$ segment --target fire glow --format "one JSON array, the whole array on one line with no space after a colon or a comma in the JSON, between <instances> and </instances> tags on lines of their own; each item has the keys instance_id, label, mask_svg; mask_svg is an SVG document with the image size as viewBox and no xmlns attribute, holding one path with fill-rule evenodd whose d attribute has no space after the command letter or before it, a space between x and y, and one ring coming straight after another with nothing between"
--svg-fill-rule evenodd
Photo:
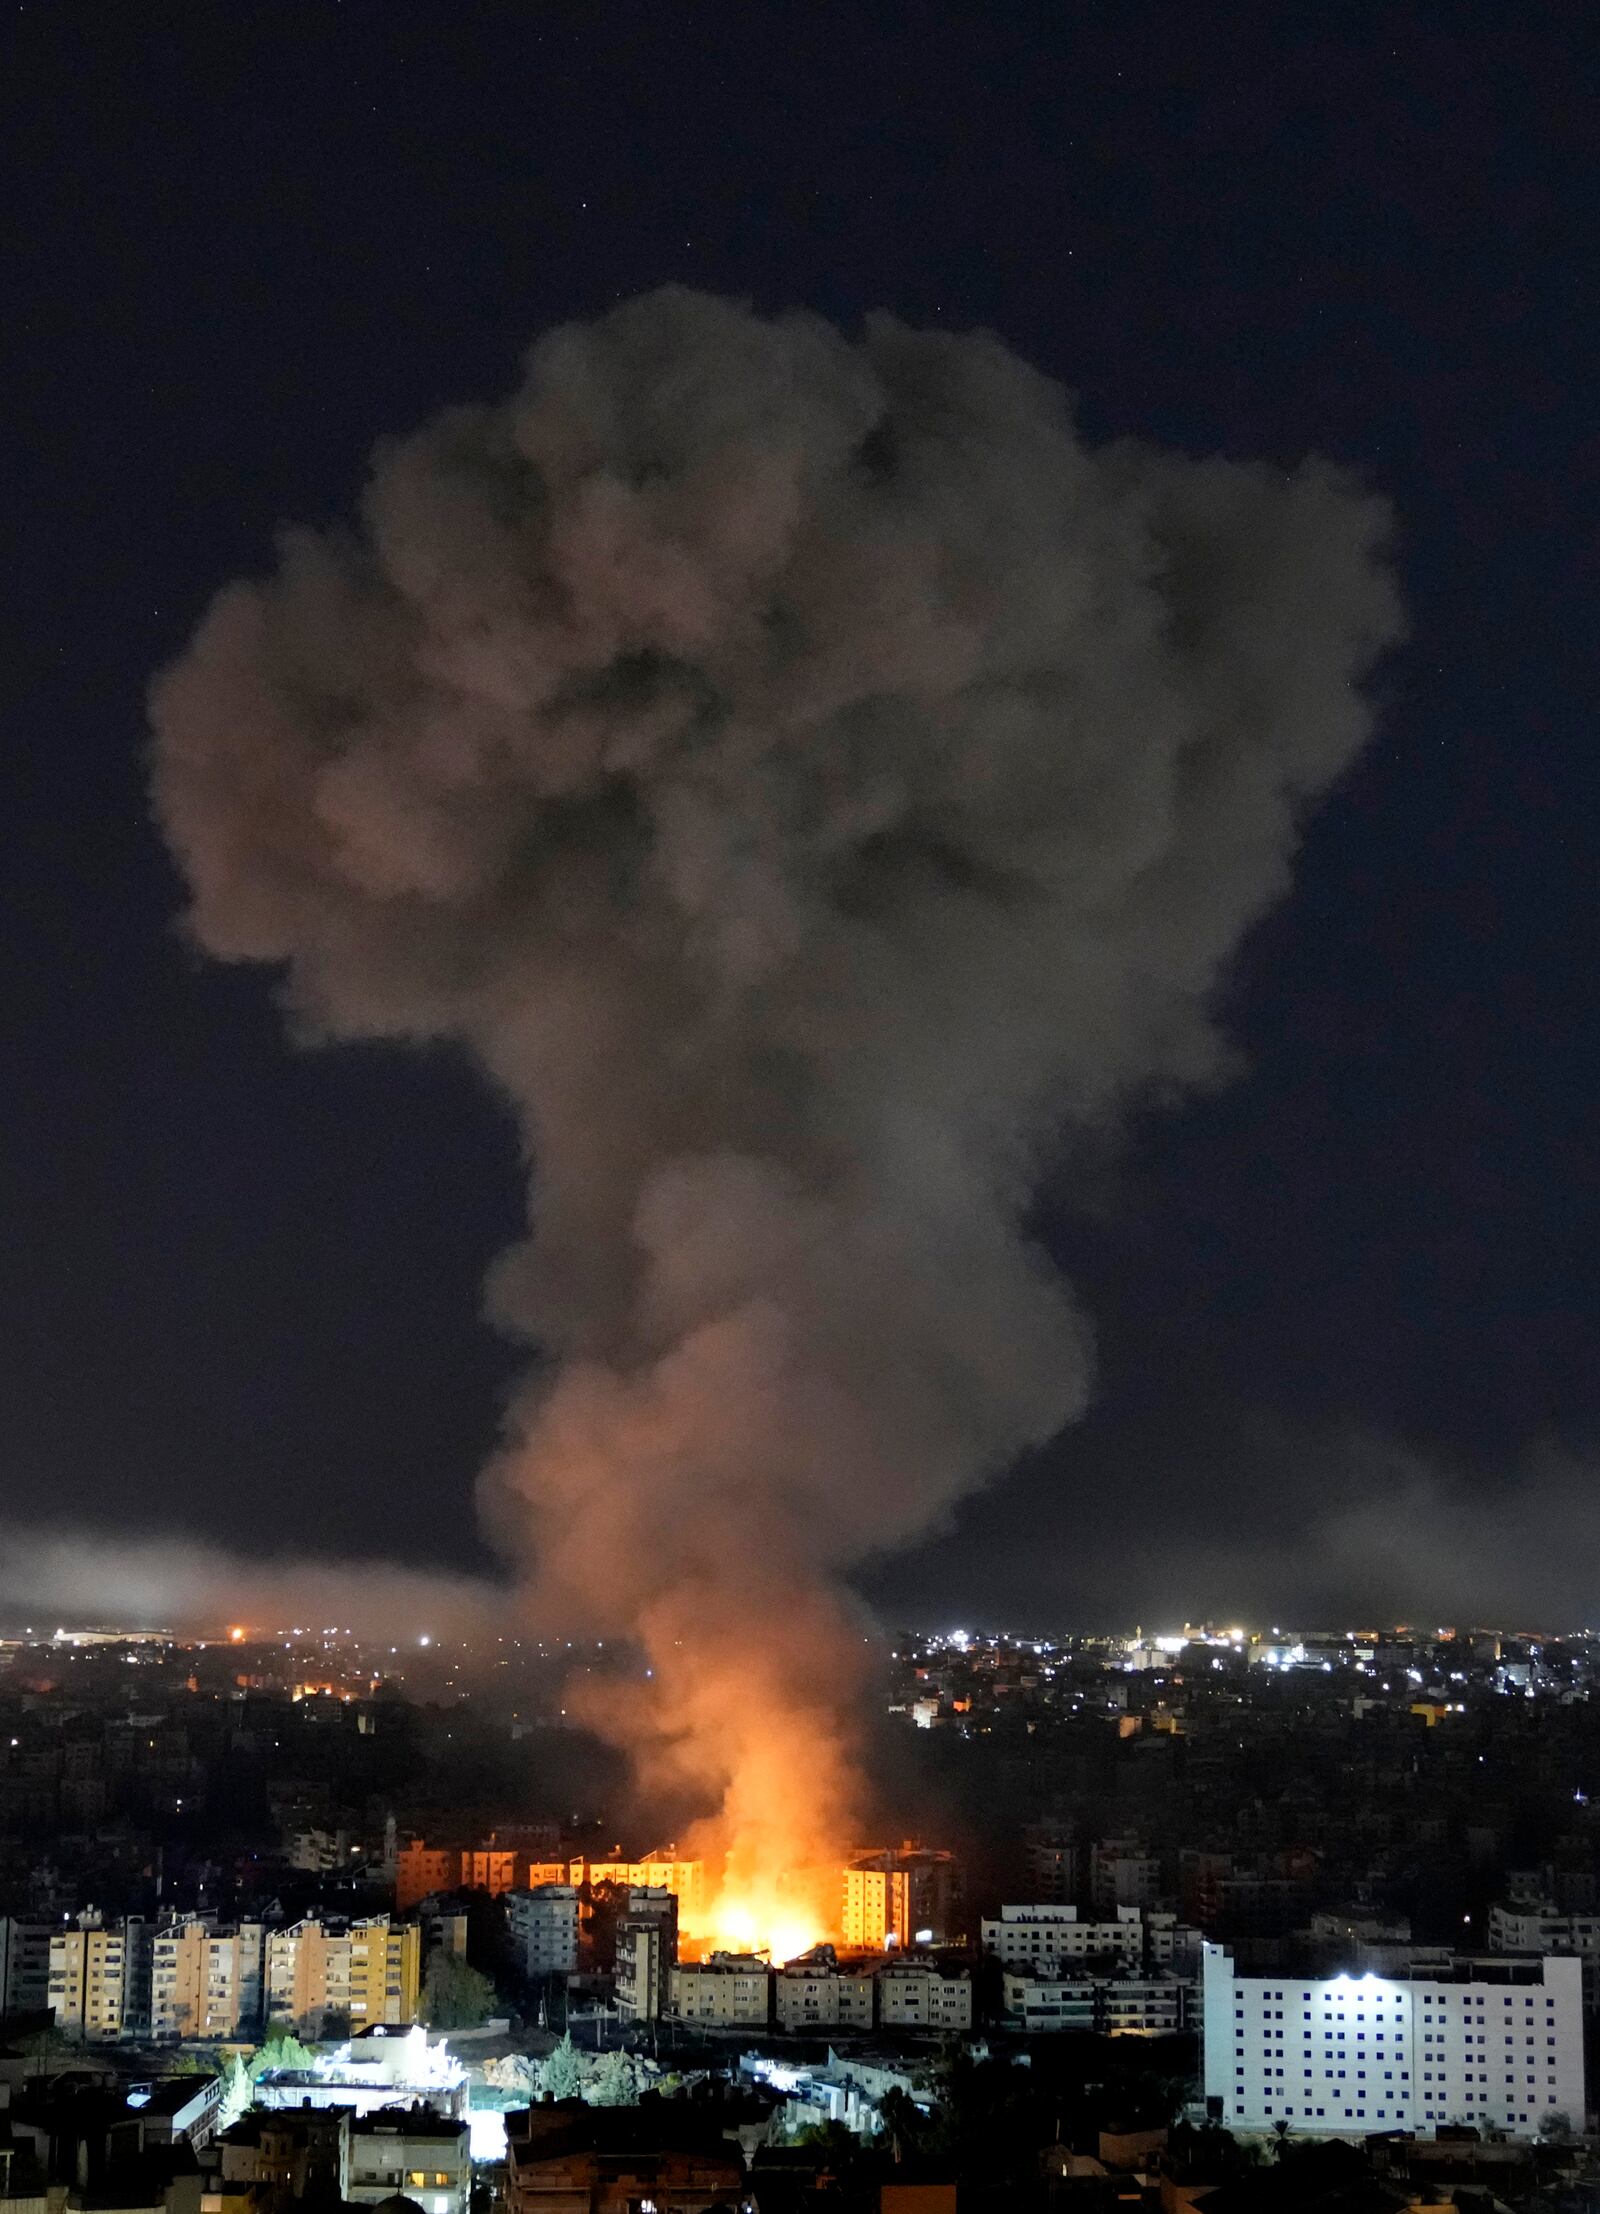
<instances>
[{"instance_id":1,"label":"fire glow","mask_svg":"<svg viewBox=\"0 0 1600 2214\"><path fill-rule=\"evenodd\" d=\"M829 1888L827 1871L817 1870L795 1878L781 1874L740 1885L732 1882L716 1888L706 1906L679 1916L685 1956L705 1958L716 1952L763 1956L777 1967L837 1938L837 1904L831 1913L822 1905ZM837 1870L832 1877L832 1892L838 1893Z\"/></svg>"}]
</instances>

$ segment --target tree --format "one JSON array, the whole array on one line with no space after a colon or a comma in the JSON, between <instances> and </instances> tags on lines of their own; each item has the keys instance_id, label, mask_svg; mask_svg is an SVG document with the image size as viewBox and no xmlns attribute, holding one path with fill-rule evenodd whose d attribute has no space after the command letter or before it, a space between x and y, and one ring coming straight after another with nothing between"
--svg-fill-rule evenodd
<instances>
[{"instance_id":1,"label":"tree","mask_svg":"<svg viewBox=\"0 0 1600 2214\"><path fill-rule=\"evenodd\" d=\"M639 2092L638 2074L632 2057L626 2050L613 2048L604 2053L595 2064L587 2094L591 2103L602 2106L631 2106L638 2104Z\"/></svg>"},{"instance_id":2,"label":"tree","mask_svg":"<svg viewBox=\"0 0 1600 2214\"><path fill-rule=\"evenodd\" d=\"M489 2018L497 1999L491 1980L458 1956L437 1948L430 1956L419 2009L421 2021L438 2030L476 2028Z\"/></svg>"},{"instance_id":3,"label":"tree","mask_svg":"<svg viewBox=\"0 0 1600 2214\"><path fill-rule=\"evenodd\" d=\"M573 2099L582 2096L588 2065L574 2047L569 2031L544 2060L539 2071L539 2087L543 2096L551 2100Z\"/></svg>"},{"instance_id":4,"label":"tree","mask_svg":"<svg viewBox=\"0 0 1600 2214\"><path fill-rule=\"evenodd\" d=\"M1573 2134L1571 2121L1565 2113L1551 2109L1540 2118L1539 2135L1542 2140L1549 2143L1562 2143L1570 2140Z\"/></svg>"},{"instance_id":5,"label":"tree","mask_svg":"<svg viewBox=\"0 0 1600 2214\"><path fill-rule=\"evenodd\" d=\"M279 2021L269 2023L263 2043L251 2057L247 2065L253 2082L270 2071L305 2071L312 2068L315 2058L314 2052L300 2041L289 2024Z\"/></svg>"},{"instance_id":6,"label":"tree","mask_svg":"<svg viewBox=\"0 0 1600 2214\"><path fill-rule=\"evenodd\" d=\"M244 2117L254 2103L254 2083L246 2056L235 2052L227 2061L222 2076L223 2088L217 2121L218 2130L226 2130Z\"/></svg>"}]
</instances>

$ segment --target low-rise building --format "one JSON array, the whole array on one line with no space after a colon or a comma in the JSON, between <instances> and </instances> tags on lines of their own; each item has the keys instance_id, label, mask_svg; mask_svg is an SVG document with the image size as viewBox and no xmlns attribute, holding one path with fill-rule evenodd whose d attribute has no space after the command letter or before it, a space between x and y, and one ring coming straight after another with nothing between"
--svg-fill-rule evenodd
<instances>
[{"instance_id":1,"label":"low-rise building","mask_svg":"<svg viewBox=\"0 0 1600 2214\"><path fill-rule=\"evenodd\" d=\"M343 2108L359 2115L420 2104L449 2117L463 2118L469 2109L466 2066L452 2054L444 2037L433 2038L419 2025L400 2035L381 2026L316 2056L307 2070L267 2070L256 2083L257 2107L275 2112Z\"/></svg>"},{"instance_id":2,"label":"low-rise building","mask_svg":"<svg viewBox=\"0 0 1600 2214\"><path fill-rule=\"evenodd\" d=\"M1142 1916L1138 1908L1123 1908L1110 1920L1080 1921L1075 1905L1043 1903L1003 1905L999 1918L985 1918L980 1925L982 1947L1007 1967L1039 1965L1101 1957L1117 1957L1136 1962L1142 1958L1145 1941Z\"/></svg>"},{"instance_id":3,"label":"low-rise building","mask_svg":"<svg viewBox=\"0 0 1600 2214\"><path fill-rule=\"evenodd\" d=\"M972 1975L965 1968L945 1970L928 1959L910 1957L885 1964L877 1973L878 2021L884 2027L919 2028L953 2032L971 2028L973 2017Z\"/></svg>"},{"instance_id":4,"label":"low-rise building","mask_svg":"<svg viewBox=\"0 0 1600 2214\"><path fill-rule=\"evenodd\" d=\"M147 2086L130 2087L127 2104L141 2119L143 2140L147 2146L183 2143L198 2151L209 2145L215 2137L223 2103L224 2083L219 2075L186 2074L163 2078Z\"/></svg>"},{"instance_id":5,"label":"low-rise building","mask_svg":"<svg viewBox=\"0 0 1600 2214\"><path fill-rule=\"evenodd\" d=\"M871 2028L875 2017L875 1983L871 1966L842 1966L828 1947L789 1962L777 1971L774 1982L776 2020L778 2028L793 2031L834 2027Z\"/></svg>"},{"instance_id":6,"label":"low-rise building","mask_svg":"<svg viewBox=\"0 0 1600 2214\"><path fill-rule=\"evenodd\" d=\"M745 2201L745 2165L739 2146L723 2137L721 2116L701 2114L685 2102L671 2101L648 2108L595 2108L576 2102L534 2106L508 2117L506 2200L508 2214L579 2214L704 2214L708 2208L739 2205Z\"/></svg>"},{"instance_id":7,"label":"low-rise building","mask_svg":"<svg viewBox=\"0 0 1600 2214\"><path fill-rule=\"evenodd\" d=\"M763 2026L769 2021L772 1972L767 1960L758 1956L714 1952L703 1962L678 1964L671 1970L669 2011L675 2019L717 2027Z\"/></svg>"},{"instance_id":8,"label":"low-rise building","mask_svg":"<svg viewBox=\"0 0 1600 2214\"><path fill-rule=\"evenodd\" d=\"M1007 1968L1002 1975L1002 2004L1008 2023L1031 2034L1076 2031L1115 2035L1153 2036L1174 2034L1187 2028L1196 2014L1197 1984L1165 1971L1094 1974L1087 1967L1048 1963L1027 1963Z\"/></svg>"},{"instance_id":9,"label":"low-rise building","mask_svg":"<svg viewBox=\"0 0 1600 2214\"><path fill-rule=\"evenodd\" d=\"M348 2181L345 2196L353 2204L375 2205L398 2194L413 2200L427 2214L467 2214L471 2184L469 2123L425 2108L408 2111L382 2110L357 2117L349 2125Z\"/></svg>"},{"instance_id":10,"label":"low-rise building","mask_svg":"<svg viewBox=\"0 0 1600 2214\"><path fill-rule=\"evenodd\" d=\"M267 2111L248 2114L215 2139L215 2174L218 2198L231 2198L256 2189L275 2198L343 2200L348 2192L350 2111L343 2109L302 2108L279 2112ZM229 2214L227 2207L209 2205L209 2191L201 2214Z\"/></svg>"}]
</instances>

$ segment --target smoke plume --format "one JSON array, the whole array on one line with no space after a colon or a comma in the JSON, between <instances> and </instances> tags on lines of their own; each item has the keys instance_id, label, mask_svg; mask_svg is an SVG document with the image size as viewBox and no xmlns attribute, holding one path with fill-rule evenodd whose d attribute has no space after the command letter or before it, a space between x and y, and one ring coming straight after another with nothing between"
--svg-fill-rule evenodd
<instances>
[{"instance_id":1,"label":"smoke plume","mask_svg":"<svg viewBox=\"0 0 1600 2214\"><path fill-rule=\"evenodd\" d=\"M1063 392L990 338L924 334L875 317L857 340L804 313L765 320L732 303L667 290L542 337L505 403L456 408L377 453L354 529L284 532L272 577L228 586L154 694L156 805L191 887L193 933L217 957L282 965L294 1019L315 1035L457 1040L515 1106L529 1158L529 1235L494 1273L494 1313L539 1352L484 1490L490 1518L529 1563L538 1605L636 1631L654 1659L651 1703L618 1721L637 1753L720 1808L735 1890L838 1848L856 1795L847 1724L856 1627L836 1581L846 1564L906 1539L1084 1405L1092 1347L1072 1297L1022 1229L1037 1164L1064 1124L1111 1116L1130 1096L1213 1080L1227 1064L1208 1001L1240 934L1285 890L1299 817L1353 759L1369 726L1356 683L1397 626L1382 505L1317 463L1291 472L1079 440Z\"/></svg>"}]
</instances>

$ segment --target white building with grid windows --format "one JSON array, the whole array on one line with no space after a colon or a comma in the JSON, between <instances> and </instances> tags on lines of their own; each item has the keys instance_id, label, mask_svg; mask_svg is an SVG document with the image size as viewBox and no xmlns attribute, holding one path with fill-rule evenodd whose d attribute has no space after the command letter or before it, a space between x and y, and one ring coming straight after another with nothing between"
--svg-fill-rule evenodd
<instances>
[{"instance_id":1,"label":"white building with grid windows","mask_svg":"<svg viewBox=\"0 0 1600 2214\"><path fill-rule=\"evenodd\" d=\"M1204 2088L1226 2126L1322 2135L1404 2129L1428 2135L1442 2125L1484 2124L1532 2138L1548 2116L1559 2115L1581 2130L1585 2115L1581 1964L1573 1958L1455 1960L1448 1969L1405 1981L1378 1977L1239 1977L1225 1947L1206 1945L1203 1964Z\"/></svg>"}]
</instances>

